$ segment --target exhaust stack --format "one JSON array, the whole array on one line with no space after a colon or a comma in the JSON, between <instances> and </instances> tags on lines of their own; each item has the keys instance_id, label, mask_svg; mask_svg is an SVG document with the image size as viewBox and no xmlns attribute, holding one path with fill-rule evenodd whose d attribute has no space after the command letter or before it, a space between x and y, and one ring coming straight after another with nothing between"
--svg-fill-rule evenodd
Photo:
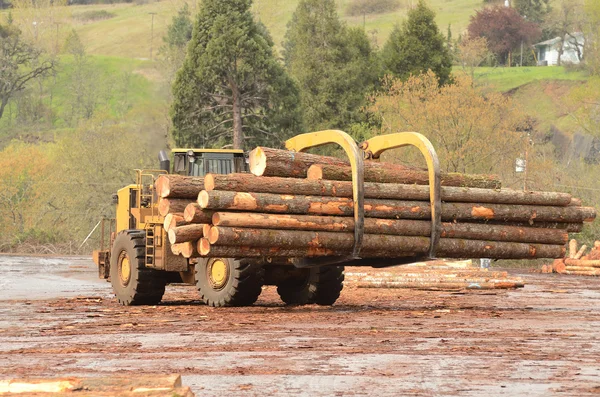
<instances>
[{"instance_id":1,"label":"exhaust stack","mask_svg":"<svg viewBox=\"0 0 600 397\"><path fill-rule=\"evenodd\" d=\"M165 150L161 150L158 155L159 162L160 166L160 169L166 171L168 174L170 171L170 161L168 156Z\"/></svg>"}]
</instances>

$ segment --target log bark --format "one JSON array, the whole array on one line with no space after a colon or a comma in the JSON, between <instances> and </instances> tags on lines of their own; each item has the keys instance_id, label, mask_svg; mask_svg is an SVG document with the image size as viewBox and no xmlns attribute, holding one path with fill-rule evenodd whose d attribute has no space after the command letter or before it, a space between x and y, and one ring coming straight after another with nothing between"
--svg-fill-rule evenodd
<instances>
[{"instance_id":1,"label":"log bark","mask_svg":"<svg viewBox=\"0 0 600 397\"><path fill-rule=\"evenodd\" d=\"M155 183L155 188L159 197L164 198L176 198L195 199L200 191L204 189L204 178L200 177L186 176L174 174L162 175L158 177Z\"/></svg>"},{"instance_id":2,"label":"log bark","mask_svg":"<svg viewBox=\"0 0 600 397\"><path fill-rule=\"evenodd\" d=\"M249 165L251 173L257 176L273 176L303 178L306 177L307 168L316 163L326 164L347 165L347 161L333 157L316 155L307 153L261 147L257 147L249 153Z\"/></svg>"},{"instance_id":3,"label":"log bark","mask_svg":"<svg viewBox=\"0 0 600 397\"><path fill-rule=\"evenodd\" d=\"M258 177L247 174L239 173L226 175L216 174L206 174L204 184L207 191L219 190L224 191L251 192L263 193L342 197L353 198L352 183L345 181L315 180L275 177ZM495 190L491 189L467 188L444 186L441 190L441 200L451 202L467 202L509 204L519 204L557 206L569 206L573 198L570 194L554 192L530 192L508 189ZM381 183L366 182L364 188L365 198L429 201L429 186L425 185Z\"/></svg>"},{"instance_id":4,"label":"log bark","mask_svg":"<svg viewBox=\"0 0 600 397\"><path fill-rule=\"evenodd\" d=\"M272 229L341 232L349 232L354 230L354 218L346 217L250 213L239 213L217 212L213 216L212 223L216 226L237 227L263 229ZM492 225L469 223L442 223L441 237L481 240L551 244L563 245L568 241L568 233L560 230L500 225ZM364 233L377 234L411 236L431 236L431 222L424 220L405 220L365 218Z\"/></svg>"},{"instance_id":5,"label":"log bark","mask_svg":"<svg viewBox=\"0 0 600 397\"><path fill-rule=\"evenodd\" d=\"M257 176L272 176L302 178L306 177L308 168L315 164L350 170L349 161L331 157L262 147L258 147L249 153L250 172ZM449 173L442 176L443 183L450 186L466 186L486 188L500 188L500 182L496 176L470 175L455 173ZM384 173L388 170L397 175L404 175L417 176L422 184L428 184L428 175L426 171L417 168L400 165L367 161L365 165L365 181L371 181L366 175ZM348 179L340 179L324 177L320 179L351 180L351 173L347 173ZM400 183L418 183L409 178Z\"/></svg>"},{"instance_id":6,"label":"log bark","mask_svg":"<svg viewBox=\"0 0 600 397\"><path fill-rule=\"evenodd\" d=\"M216 246L209 243L208 239L204 238L198 240L197 249L202 256L209 257L249 258L250 257L286 257L290 258L299 257L313 257L332 256L334 251L316 248L283 249L276 247L261 247L239 246Z\"/></svg>"},{"instance_id":7,"label":"log bark","mask_svg":"<svg viewBox=\"0 0 600 397\"><path fill-rule=\"evenodd\" d=\"M161 198L158 204L158 208L159 214L163 217L170 213L183 213L186 206L190 203L190 199L179 199Z\"/></svg>"},{"instance_id":8,"label":"log bark","mask_svg":"<svg viewBox=\"0 0 600 397\"><path fill-rule=\"evenodd\" d=\"M406 184L429 185L429 176L427 171L412 168L403 166L380 163L365 162L364 173L364 181L369 182ZM470 187L475 188L496 189L500 189L501 185L500 181L494 176L456 173L441 173L441 184L445 186ZM323 180L352 181L352 176L351 167L347 165L337 165L315 164L307 170L307 178L310 180Z\"/></svg>"},{"instance_id":9,"label":"log bark","mask_svg":"<svg viewBox=\"0 0 600 397\"><path fill-rule=\"evenodd\" d=\"M167 214L164 219L163 226L165 231L167 232L171 229L179 226L183 226L189 224L184 219L181 213L178 213L174 214Z\"/></svg>"},{"instance_id":10,"label":"log bark","mask_svg":"<svg viewBox=\"0 0 600 397\"><path fill-rule=\"evenodd\" d=\"M198 197L198 202L201 208L216 210L235 210L257 212L296 214L308 214L352 216L354 211L352 201L347 198L334 198L311 196L280 195L265 193L245 193L222 191L202 191ZM441 219L446 221L467 220L476 220L480 221L499 220L506 222L538 222L542 221L574 223L594 220L595 216L595 209L588 207L561 207L494 204L482 205L470 203L442 203ZM370 199L365 201L364 210L366 217L379 218L414 219L429 219L431 215L430 204L426 202Z\"/></svg>"},{"instance_id":11,"label":"log bark","mask_svg":"<svg viewBox=\"0 0 600 397\"><path fill-rule=\"evenodd\" d=\"M210 223L212 218L213 212L214 211L204 210L196 203L189 203L185 208L183 214L185 221L192 223Z\"/></svg>"},{"instance_id":12,"label":"log bark","mask_svg":"<svg viewBox=\"0 0 600 397\"><path fill-rule=\"evenodd\" d=\"M319 248L336 252L341 256L347 255L352 249L354 245L354 233L313 232L307 231L256 229L232 228L215 226L210 229L208 240L210 244L229 246L273 247L284 249L303 248ZM564 246L539 244L533 244L442 238L439 242L437 250L437 257L458 258L475 258L514 259L537 258L559 258L564 256L565 251ZM426 237L416 237L364 234L361 256L366 257L396 257L407 256L407 253L424 254L429 250L430 239Z\"/></svg>"},{"instance_id":13,"label":"log bark","mask_svg":"<svg viewBox=\"0 0 600 397\"><path fill-rule=\"evenodd\" d=\"M561 230L568 233L580 233L583 229L583 223L574 223L552 222L510 222L510 225L515 226L526 227L530 227L544 229L554 229ZM491 220L486 222L486 224L492 225L505 224L507 223L503 221L499 221Z\"/></svg>"},{"instance_id":14,"label":"log bark","mask_svg":"<svg viewBox=\"0 0 600 397\"><path fill-rule=\"evenodd\" d=\"M168 231L169 243L174 244L181 243L189 241L195 241L203 237L203 224L192 224L184 226L176 227Z\"/></svg>"}]
</instances>

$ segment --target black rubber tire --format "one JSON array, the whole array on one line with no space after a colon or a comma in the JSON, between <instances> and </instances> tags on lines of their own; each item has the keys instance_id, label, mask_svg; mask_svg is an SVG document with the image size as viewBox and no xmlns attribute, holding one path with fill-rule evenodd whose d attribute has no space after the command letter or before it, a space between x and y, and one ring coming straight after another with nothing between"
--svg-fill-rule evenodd
<instances>
[{"instance_id":1,"label":"black rubber tire","mask_svg":"<svg viewBox=\"0 0 600 397\"><path fill-rule=\"evenodd\" d=\"M277 285L277 291L283 302L289 305L301 305L313 303L320 305L333 305L340 295L343 288L344 274L344 266L323 266L319 267L301 269L300 276L294 277L282 282Z\"/></svg>"},{"instance_id":2,"label":"black rubber tire","mask_svg":"<svg viewBox=\"0 0 600 397\"><path fill-rule=\"evenodd\" d=\"M261 265L257 263L253 263L243 259L223 258L199 258L195 268L196 287L200 295L200 299L207 305L215 307L249 306L255 303L261 293L264 280L264 270ZM227 279L222 287L215 289L211 283L207 274L210 264L217 260L222 260L227 265L228 271L228 275Z\"/></svg>"},{"instance_id":3,"label":"black rubber tire","mask_svg":"<svg viewBox=\"0 0 600 397\"><path fill-rule=\"evenodd\" d=\"M126 230L118 234L114 242L111 254L110 274L110 278L113 290L119 303L126 306L137 305L155 305L159 303L164 295L166 282L163 273L145 267L145 232L138 230ZM130 275L129 280L125 283L122 281L119 273L119 259L121 255L125 255L129 259L130 265Z\"/></svg>"}]
</instances>

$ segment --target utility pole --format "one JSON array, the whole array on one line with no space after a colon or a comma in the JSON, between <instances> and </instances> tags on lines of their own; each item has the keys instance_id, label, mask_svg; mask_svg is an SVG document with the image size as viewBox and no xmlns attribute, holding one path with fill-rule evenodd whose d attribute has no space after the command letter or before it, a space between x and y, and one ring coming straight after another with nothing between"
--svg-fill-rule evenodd
<instances>
[{"instance_id":1,"label":"utility pole","mask_svg":"<svg viewBox=\"0 0 600 397\"><path fill-rule=\"evenodd\" d=\"M152 20L151 25L151 31L150 50L150 60L153 61L153 32L154 20L154 16L158 13L154 12L150 12Z\"/></svg>"}]
</instances>

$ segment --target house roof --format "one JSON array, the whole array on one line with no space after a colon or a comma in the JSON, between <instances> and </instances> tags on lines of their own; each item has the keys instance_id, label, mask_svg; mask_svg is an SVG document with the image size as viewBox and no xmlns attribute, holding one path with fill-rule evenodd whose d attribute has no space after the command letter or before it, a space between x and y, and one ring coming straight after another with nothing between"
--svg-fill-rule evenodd
<instances>
[{"instance_id":1,"label":"house roof","mask_svg":"<svg viewBox=\"0 0 600 397\"><path fill-rule=\"evenodd\" d=\"M552 46L559 43L561 39L560 36L538 43L532 45L536 47L541 46ZM577 33L573 33L573 35L577 41L577 43L579 43L583 42L584 36L583 38L583 33L579 32L575 32ZM569 42L573 42L573 38L569 36L565 36L565 41Z\"/></svg>"}]
</instances>

